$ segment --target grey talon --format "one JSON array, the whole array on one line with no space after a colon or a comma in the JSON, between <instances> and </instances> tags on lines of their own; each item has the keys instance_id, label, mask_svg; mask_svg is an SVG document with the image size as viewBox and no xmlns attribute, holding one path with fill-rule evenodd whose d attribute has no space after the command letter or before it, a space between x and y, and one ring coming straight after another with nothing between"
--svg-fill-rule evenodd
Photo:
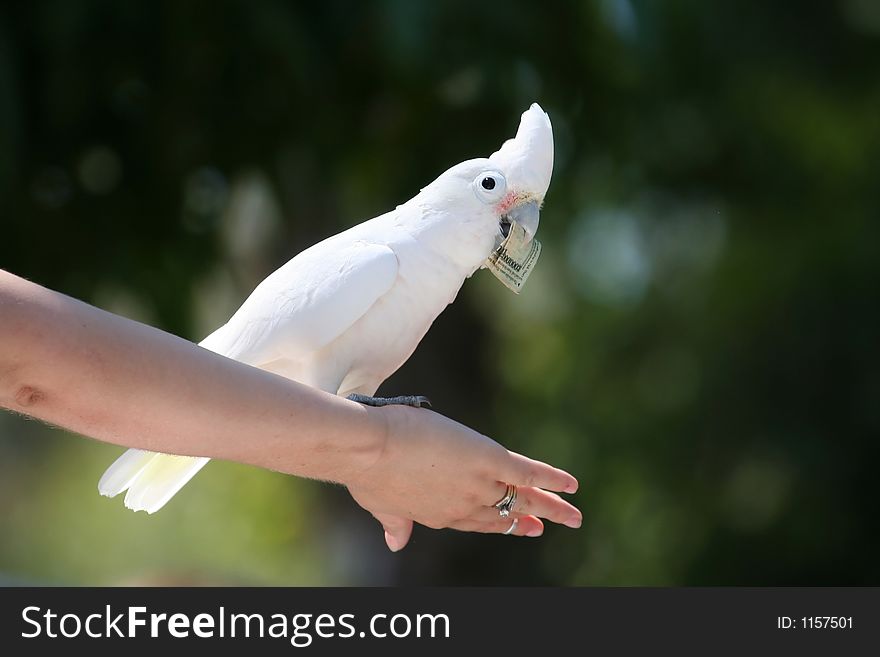
<instances>
[{"instance_id":1,"label":"grey talon","mask_svg":"<svg viewBox=\"0 0 880 657\"><path fill-rule=\"evenodd\" d=\"M368 406L379 407L391 405L404 405L419 408L431 408L432 406L430 401L427 397L418 395L399 396L387 398L385 397L375 397L356 393L352 393L345 398Z\"/></svg>"}]
</instances>

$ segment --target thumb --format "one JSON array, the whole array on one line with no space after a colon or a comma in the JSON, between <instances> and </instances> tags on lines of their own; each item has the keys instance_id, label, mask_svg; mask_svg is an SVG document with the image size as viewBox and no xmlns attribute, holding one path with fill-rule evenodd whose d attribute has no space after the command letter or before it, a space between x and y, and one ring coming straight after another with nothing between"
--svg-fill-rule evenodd
<instances>
[{"instance_id":1,"label":"thumb","mask_svg":"<svg viewBox=\"0 0 880 657\"><path fill-rule=\"evenodd\" d=\"M388 514L376 514L376 518L383 525L385 540L388 547L392 552L396 552L402 549L409 541L412 533L413 525L412 520Z\"/></svg>"}]
</instances>

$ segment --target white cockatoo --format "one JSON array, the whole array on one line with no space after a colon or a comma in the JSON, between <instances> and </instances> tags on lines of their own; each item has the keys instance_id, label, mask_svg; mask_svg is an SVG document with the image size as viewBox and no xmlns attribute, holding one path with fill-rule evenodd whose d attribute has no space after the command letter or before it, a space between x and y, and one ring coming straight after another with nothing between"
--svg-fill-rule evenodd
<instances>
[{"instance_id":1,"label":"white cockatoo","mask_svg":"<svg viewBox=\"0 0 880 657\"><path fill-rule=\"evenodd\" d=\"M515 225L523 228L526 241L533 239L539 223L539 209L550 184L554 152L550 119L537 103L532 105L522 116L517 134L488 158L470 159L450 168L410 200L387 213L364 222L304 250L261 282L228 322L199 343L209 350L331 393L376 405L391 403L427 404L424 397L372 398L380 384L407 360L440 312L454 300L465 279L487 264L487 260ZM127 490L126 507L152 513L162 508L210 459L180 456L130 449L109 467L99 482L99 493L111 497Z\"/></svg>"}]
</instances>

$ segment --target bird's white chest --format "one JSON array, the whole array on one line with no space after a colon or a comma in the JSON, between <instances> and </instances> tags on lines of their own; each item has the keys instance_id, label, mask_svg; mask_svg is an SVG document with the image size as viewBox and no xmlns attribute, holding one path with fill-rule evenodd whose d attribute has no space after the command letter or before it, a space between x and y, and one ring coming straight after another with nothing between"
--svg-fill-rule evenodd
<instances>
[{"instance_id":1,"label":"bird's white chest","mask_svg":"<svg viewBox=\"0 0 880 657\"><path fill-rule=\"evenodd\" d=\"M378 386L408 359L436 318L455 297L469 272L463 272L446 259L407 240L391 245L399 259L398 279L390 291L377 301L353 326L318 355L323 367L340 375L339 394L354 392L373 394Z\"/></svg>"}]
</instances>

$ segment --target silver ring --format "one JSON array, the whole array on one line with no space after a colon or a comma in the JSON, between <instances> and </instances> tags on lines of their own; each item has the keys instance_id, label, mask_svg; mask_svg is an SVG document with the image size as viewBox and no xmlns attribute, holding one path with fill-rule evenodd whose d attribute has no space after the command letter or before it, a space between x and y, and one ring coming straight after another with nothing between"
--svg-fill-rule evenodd
<instances>
[{"instance_id":1,"label":"silver ring","mask_svg":"<svg viewBox=\"0 0 880 657\"><path fill-rule=\"evenodd\" d=\"M517 495L517 487L512 484L507 484L506 492L503 498L493 505L494 508L498 509L500 517L507 518L510 514L516 501Z\"/></svg>"},{"instance_id":2,"label":"silver ring","mask_svg":"<svg viewBox=\"0 0 880 657\"><path fill-rule=\"evenodd\" d=\"M503 532L503 535L508 535L512 534L515 530L518 524L518 518L514 518L510 526L507 530Z\"/></svg>"}]
</instances>

